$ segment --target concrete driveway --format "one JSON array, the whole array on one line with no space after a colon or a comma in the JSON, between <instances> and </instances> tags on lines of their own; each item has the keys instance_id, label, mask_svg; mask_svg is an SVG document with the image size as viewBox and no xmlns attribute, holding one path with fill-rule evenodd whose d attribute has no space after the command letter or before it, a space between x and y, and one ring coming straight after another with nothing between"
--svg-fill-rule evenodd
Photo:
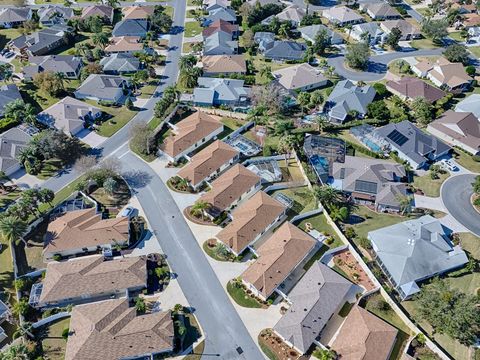
<instances>
[{"instance_id":1,"label":"concrete driveway","mask_svg":"<svg viewBox=\"0 0 480 360\"><path fill-rule=\"evenodd\" d=\"M104 142L108 138L99 135L94 131L92 131L88 129L85 129L76 135L80 140L88 145L93 148L99 148Z\"/></svg>"}]
</instances>

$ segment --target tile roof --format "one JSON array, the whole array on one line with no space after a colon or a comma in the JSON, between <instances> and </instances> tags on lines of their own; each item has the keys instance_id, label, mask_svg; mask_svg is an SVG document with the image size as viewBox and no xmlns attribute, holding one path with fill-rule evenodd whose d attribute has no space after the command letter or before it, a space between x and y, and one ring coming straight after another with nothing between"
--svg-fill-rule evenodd
<instances>
[{"instance_id":1,"label":"tile roof","mask_svg":"<svg viewBox=\"0 0 480 360\"><path fill-rule=\"evenodd\" d=\"M231 34L235 33L233 32L238 32L239 28L239 26L235 24L232 24L228 22L221 19L212 22L212 23L202 31L202 35L204 38L208 37L216 32L221 31Z\"/></svg>"},{"instance_id":2,"label":"tile roof","mask_svg":"<svg viewBox=\"0 0 480 360\"><path fill-rule=\"evenodd\" d=\"M210 204L215 208L221 211L228 209L228 208L252 187L260 182L261 178L240 164L236 164L226 171L211 183L211 190L203 194L200 199Z\"/></svg>"},{"instance_id":3,"label":"tile roof","mask_svg":"<svg viewBox=\"0 0 480 360\"><path fill-rule=\"evenodd\" d=\"M136 358L142 355L167 351L173 349L174 331L171 311L165 311L136 315L136 307L129 307L128 299L116 299L84 305L75 306L71 314L70 330L65 353L65 360L94 360Z\"/></svg>"},{"instance_id":4,"label":"tile roof","mask_svg":"<svg viewBox=\"0 0 480 360\"><path fill-rule=\"evenodd\" d=\"M143 51L144 47L144 43L142 42L140 37L136 36L122 36L118 37L111 37L108 44L105 48L105 52L133 52L137 51L139 52Z\"/></svg>"},{"instance_id":5,"label":"tile roof","mask_svg":"<svg viewBox=\"0 0 480 360\"><path fill-rule=\"evenodd\" d=\"M280 84L284 87L289 90L293 90L320 83L328 81L328 79L323 75L315 68L309 64L303 63L274 71L272 73L277 79Z\"/></svg>"},{"instance_id":6,"label":"tile roof","mask_svg":"<svg viewBox=\"0 0 480 360\"><path fill-rule=\"evenodd\" d=\"M185 166L181 168L177 175L188 180L191 184L195 186L217 171L220 167L226 164L236 157L239 153L234 148L222 141L217 140L201 151L193 156L190 162Z\"/></svg>"},{"instance_id":7,"label":"tile roof","mask_svg":"<svg viewBox=\"0 0 480 360\"><path fill-rule=\"evenodd\" d=\"M316 240L289 222L285 222L260 246L256 252L258 256L257 260L244 271L241 276L243 280L251 284L262 294L266 297L270 296L273 292L288 276L300 262L303 259L312 251L316 243Z\"/></svg>"},{"instance_id":8,"label":"tile roof","mask_svg":"<svg viewBox=\"0 0 480 360\"><path fill-rule=\"evenodd\" d=\"M93 5L82 8L82 13L81 18L85 19L92 16L100 16L108 19L111 21L113 18L113 14L114 10L111 6L99 4L97 5Z\"/></svg>"},{"instance_id":9,"label":"tile roof","mask_svg":"<svg viewBox=\"0 0 480 360\"><path fill-rule=\"evenodd\" d=\"M412 77L404 77L397 81L390 80L386 82L387 89L390 88L408 98L409 99L413 99L417 97L421 97L432 103L446 96L445 92L425 82L420 79Z\"/></svg>"},{"instance_id":10,"label":"tile roof","mask_svg":"<svg viewBox=\"0 0 480 360\"><path fill-rule=\"evenodd\" d=\"M241 253L244 249L278 217L286 210L285 206L262 191L259 191L249 199L243 203L232 212L233 221L220 231L216 236L221 241L236 252L237 254Z\"/></svg>"},{"instance_id":11,"label":"tile roof","mask_svg":"<svg viewBox=\"0 0 480 360\"><path fill-rule=\"evenodd\" d=\"M154 6L138 6L134 5L136 6L131 6L123 7L122 10L123 18L124 20L129 19L148 19L149 16L153 15L154 11Z\"/></svg>"},{"instance_id":12,"label":"tile roof","mask_svg":"<svg viewBox=\"0 0 480 360\"><path fill-rule=\"evenodd\" d=\"M51 253L59 252L71 249L76 249L93 246L98 246L106 244L123 243L128 241L129 237L129 221L128 217L123 217L103 220L100 213L97 214L95 208L91 208L81 210L71 211L57 218L48 225L47 233L45 241L44 251Z\"/></svg>"},{"instance_id":13,"label":"tile roof","mask_svg":"<svg viewBox=\"0 0 480 360\"><path fill-rule=\"evenodd\" d=\"M147 278L146 257L125 257L108 260L102 255L95 255L82 257L60 262L48 262L45 277L42 282L43 286L39 301L39 305L65 301L71 298L79 298L83 295L88 294L92 296L113 292L120 290L146 287Z\"/></svg>"},{"instance_id":14,"label":"tile roof","mask_svg":"<svg viewBox=\"0 0 480 360\"><path fill-rule=\"evenodd\" d=\"M197 111L186 118L175 124L176 130L171 135L167 137L161 145L160 149L169 155L175 157L188 149L195 144L216 131L220 128L223 128L223 124L217 120L217 119L203 111Z\"/></svg>"},{"instance_id":15,"label":"tile roof","mask_svg":"<svg viewBox=\"0 0 480 360\"><path fill-rule=\"evenodd\" d=\"M351 282L330 268L317 260L295 286L288 296L292 304L288 310L281 318L274 327L274 330L303 353L305 353L319 336L321 332L333 314L345 303L347 295L354 286Z\"/></svg>"},{"instance_id":16,"label":"tile roof","mask_svg":"<svg viewBox=\"0 0 480 360\"><path fill-rule=\"evenodd\" d=\"M244 73L247 71L245 59L243 55L211 55L209 56L204 56L202 59L203 69L204 73Z\"/></svg>"},{"instance_id":17,"label":"tile roof","mask_svg":"<svg viewBox=\"0 0 480 360\"><path fill-rule=\"evenodd\" d=\"M345 6L336 6L323 10L322 16L333 19L333 20L340 23L356 21L362 21L365 19L360 15L356 13L356 12Z\"/></svg>"},{"instance_id":18,"label":"tile roof","mask_svg":"<svg viewBox=\"0 0 480 360\"><path fill-rule=\"evenodd\" d=\"M75 134L76 130L85 123L85 116L92 116L101 113L101 109L68 96L67 96L43 111L37 115L38 121L48 126L54 127L65 132L67 134Z\"/></svg>"},{"instance_id":19,"label":"tile roof","mask_svg":"<svg viewBox=\"0 0 480 360\"><path fill-rule=\"evenodd\" d=\"M445 134L448 138L452 138L459 142L479 151L480 151L480 121L472 112L456 112L449 110L437 119L429 124L428 127L435 129Z\"/></svg>"},{"instance_id":20,"label":"tile roof","mask_svg":"<svg viewBox=\"0 0 480 360\"><path fill-rule=\"evenodd\" d=\"M330 346L342 360L388 360L396 340L398 330L373 314L357 305L352 308L337 334L335 340Z\"/></svg>"}]
</instances>

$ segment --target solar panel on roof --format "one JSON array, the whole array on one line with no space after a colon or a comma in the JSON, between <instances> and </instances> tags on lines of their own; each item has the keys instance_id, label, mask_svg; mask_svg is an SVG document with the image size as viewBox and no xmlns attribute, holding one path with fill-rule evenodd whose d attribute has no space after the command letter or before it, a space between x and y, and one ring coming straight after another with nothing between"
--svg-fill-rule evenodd
<instances>
[{"instance_id":1,"label":"solar panel on roof","mask_svg":"<svg viewBox=\"0 0 480 360\"><path fill-rule=\"evenodd\" d=\"M356 180L355 183L355 191L373 194L376 194L377 192L377 184L373 182L366 181L360 180Z\"/></svg>"},{"instance_id":2,"label":"solar panel on roof","mask_svg":"<svg viewBox=\"0 0 480 360\"><path fill-rule=\"evenodd\" d=\"M393 142L399 146L401 146L407 142L408 140L409 139L396 130L394 130L388 134L387 137L388 138L393 141Z\"/></svg>"}]
</instances>

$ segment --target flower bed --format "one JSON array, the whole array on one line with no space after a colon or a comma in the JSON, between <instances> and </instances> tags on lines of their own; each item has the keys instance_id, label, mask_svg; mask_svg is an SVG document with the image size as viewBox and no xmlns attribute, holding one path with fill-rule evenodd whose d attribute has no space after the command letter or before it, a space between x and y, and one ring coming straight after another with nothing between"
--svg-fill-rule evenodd
<instances>
[{"instance_id":1,"label":"flower bed","mask_svg":"<svg viewBox=\"0 0 480 360\"><path fill-rule=\"evenodd\" d=\"M296 350L291 348L278 336L270 329L265 329L260 332L258 338L259 344L262 350L269 359L276 360L292 360L299 359L301 355Z\"/></svg>"},{"instance_id":2,"label":"flower bed","mask_svg":"<svg viewBox=\"0 0 480 360\"><path fill-rule=\"evenodd\" d=\"M357 261L349 251L342 251L333 257L334 264L351 280L355 283L362 286L368 291L373 290L375 286L368 276Z\"/></svg>"}]
</instances>

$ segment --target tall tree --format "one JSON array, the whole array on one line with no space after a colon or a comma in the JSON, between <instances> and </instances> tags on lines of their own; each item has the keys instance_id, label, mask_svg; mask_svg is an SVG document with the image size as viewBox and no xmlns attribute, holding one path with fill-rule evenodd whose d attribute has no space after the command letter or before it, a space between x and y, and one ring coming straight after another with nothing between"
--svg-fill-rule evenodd
<instances>
[{"instance_id":1,"label":"tall tree","mask_svg":"<svg viewBox=\"0 0 480 360\"><path fill-rule=\"evenodd\" d=\"M322 185L314 188L314 194L316 198L321 204L329 209L334 206L337 206L341 204L343 200L343 196L340 191L328 185Z\"/></svg>"},{"instance_id":2,"label":"tall tree","mask_svg":"<svg viewBox=\"0 0 480 360\"><path fill-rule=\"evenodd\" d=\"M465 45L459 44L452 44L448 46L447 47L443 53L444 57L451 62L460 62L464 64L464 65L468 65L469 61L469 53Z\"/></svg>"},{"instance_id":3,"label":"tall tree","mask_svg":"<svg viewBox=\"0 0 480 360\"><path fill-rule=\"evenodd\" d=\"M354 44L347 45L347 51L345 57L345 59L348 65L353 68L363 70L367 68L369 59L369 54L370 50L368 45L364 43L358 43Z\"/></svg>"},{"instance_id":4,"label":"tall tree","mask_svg":"<svg viewBox=\"0 0 480 360\"><path fill-rule=\"evenodd\" d=\"M19 218L14 216L2 216L0 219L0 232L5 239L12 243L18 243L23 240L23 236L27 228L26 223Z\"/></svg>"},{"instance_id":5,"label":"tall tree","mask_svg":"<svg viewBox=\"0 0 480 360\"><path fill-rule=\"evenodd\" d=\"M448 22L444 19L438 19L426 18L422 24L422 31L427 37L431 38L433 42L439 44L448 34L447 27L448 29Z\"/></svg>"},{"instance_id":6,"label":"tall tree","mask_svg":"<svg viewBox=\"0 0 480 360\"><path fill-rule=\"evenodd\" d=\"M191 214L196 217L201 216L202 220L204 220L206 210L208 210L211 206L212 205L207 202L202 200L197 200L191 208L190 211Z\"/></svg>"}]
</instances>

